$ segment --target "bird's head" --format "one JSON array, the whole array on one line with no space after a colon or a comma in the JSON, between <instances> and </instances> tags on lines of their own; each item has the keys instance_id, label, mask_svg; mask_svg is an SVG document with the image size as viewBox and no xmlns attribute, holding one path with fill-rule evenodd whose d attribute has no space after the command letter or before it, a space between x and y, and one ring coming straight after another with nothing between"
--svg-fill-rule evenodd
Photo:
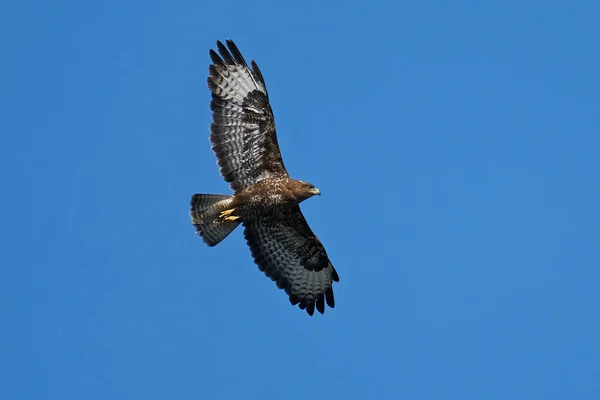
<instances>
[{"instance_id":1,"label":"bird's head","mask_svg":"<svg viewBox=\"0 0 600 400\"><path fill-rule=\"evenodd\" d=\"M312 184L307 182L301 181L297 181L298 183L297 190L297 194L303 199L307 199L315 195L319 195L322 193Z\"/></svg>"}]
</instances>

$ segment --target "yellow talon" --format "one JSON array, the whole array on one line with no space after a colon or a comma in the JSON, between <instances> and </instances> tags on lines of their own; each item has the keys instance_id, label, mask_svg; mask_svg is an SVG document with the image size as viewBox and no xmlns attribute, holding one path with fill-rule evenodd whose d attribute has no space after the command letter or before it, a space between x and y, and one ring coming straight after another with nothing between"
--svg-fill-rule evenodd
<instances>
[{"instance_id":1,"label":"yellow talon","mask_svg":"<svg viewBox=\"0 0 600 400\"><path fill-rule=\"evenodd\" d=\"M223 218L230 216L235 210L235 208L230 209L226 210L225 210L220 213L220 217Z\"/></svg>"},{"instance_id":2,"label":"yellow talon","mask_svg":"<svg viewBox=\"0 0 600 400\"><path fill-rule=\"evenodd\" d=\"M234 221L240 218L241 217L237 216L230 215L237 209L233 208L231 209L225 210L220 213L220 218L225 221Z\"/></svg>"}]
</instances>

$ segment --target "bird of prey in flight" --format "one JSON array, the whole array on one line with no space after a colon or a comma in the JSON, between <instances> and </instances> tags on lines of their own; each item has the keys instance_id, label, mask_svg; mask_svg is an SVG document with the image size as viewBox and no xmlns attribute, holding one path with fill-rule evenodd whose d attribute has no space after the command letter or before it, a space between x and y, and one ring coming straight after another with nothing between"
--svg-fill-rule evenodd
<instances>
[{"instance_id":1,"label":"bird of prey in flight","mask_svg":"<svg viewBox=\"0 0 600 400\"><path fill-rule=\"evenodd\" d=\"M297 305L312 316L315 309L324 314L325 304L334 308L333 282L338 282L339 278L322 244L310 228L299 207L301 202L321 192L313 185L304 181L292 179L284 166L277 139L273 112L271 108L264 78L256 63L247 64L234 42L227 40L226 45L217 41L217 52L210 50L211 63L209 67L208 87L212 94L210 105L212 112L212 123L210 127L210 140L222 175L233 191L233 195L209 194L196 194L192 196L190 216L197 232L208 246L215 246L232 232L241 223L244 228L244 235L253 257L260 270L286 292L292 305Z\"/></svg>"}]
</instances>

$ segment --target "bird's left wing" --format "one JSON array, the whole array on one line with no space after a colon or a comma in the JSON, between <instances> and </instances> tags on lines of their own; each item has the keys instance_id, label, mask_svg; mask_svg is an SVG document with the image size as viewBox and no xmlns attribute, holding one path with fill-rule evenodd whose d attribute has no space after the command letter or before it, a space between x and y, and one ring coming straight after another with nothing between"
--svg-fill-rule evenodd
<instances>
[{"instance_id":1,"label":"bird's left wing","mask_svg":"<svg viewBox=\"0 0 600 400\"><path fill-rule=\"evenodd\" d=\"M245 229L244 234L255 261L261 271L272 280L289 295L290 302L294 305L298 304L301 309L305 309L309 315L313 315L315 306L320 313L324 313L325 303L332 308L335 306L332 282L339 282L339 277L319 239L314 234L303 216L299 206L295 206L292 210L284 214L277 214L254 221L244 222Z\"/></svg>"},{"instance_id":2,"label":"bird's left wing","mask_svg":"<svg viewBox=\"0 0 600 400\"><path fill-rule=\"evenodd\" d=\"M242 190L267 177L287 174L281 156L277 140L274 118L263 77L256 63L252 61L249 67L235 44L227 40L227 48L220 42L216 42L220 55L210 49L210 56L213 62L209 67L208 87L212 93L211 109L213 113L213 122L210 127L212 148L217 158L221 174L235 192Z\"/></svg>"}]
</instances>

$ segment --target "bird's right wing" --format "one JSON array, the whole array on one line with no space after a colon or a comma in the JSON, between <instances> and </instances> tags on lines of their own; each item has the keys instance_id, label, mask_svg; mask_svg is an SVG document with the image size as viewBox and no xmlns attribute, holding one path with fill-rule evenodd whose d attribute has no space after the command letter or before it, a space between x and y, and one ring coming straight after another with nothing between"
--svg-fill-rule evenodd
<instances>
[{"instance_id":1,"label":"bird's right wing","mask_svg":"<svg viewBox=\"0 0 600 400\"><path fill-rule=\"evenodd\" d=\"M274 119L263 77L256 63L252 60L250 69L234 42L227 40L227 48L220 42L216 42L220 56L214 51L210 49L210 56L213 62L209 67L208 87L212 93L211 109L213 113L210 139L213 144L212 148L217 158L221 174L235 192L242 190L267 177L282 175L288 175L281 157L276 135Z\"/></svg>"}]
</instances>

